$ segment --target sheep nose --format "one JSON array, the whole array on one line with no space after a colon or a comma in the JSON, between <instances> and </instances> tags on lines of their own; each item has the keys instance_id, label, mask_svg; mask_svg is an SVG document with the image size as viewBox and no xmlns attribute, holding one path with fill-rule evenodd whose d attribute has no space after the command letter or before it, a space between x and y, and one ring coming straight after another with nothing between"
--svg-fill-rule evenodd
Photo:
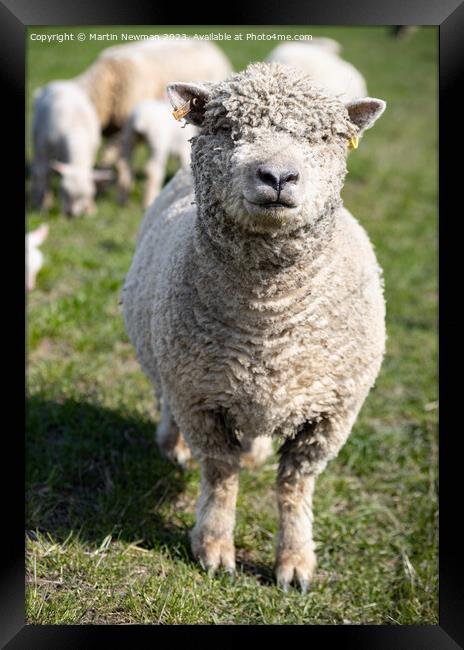
<instances>
[{"instance_id":1,"label":"sheep nose","mask_svg":"<svg viewBox=\"0 0 464 650\"><path fill-rule=\"evenodd\" d=\"M263 183L270 186L279 193L287 183L297 183L299 179L299 174L297 170L291 169L282 170L266 166L268 167L259 167L257 171L257 176Z\"/></svg>"}]
</instances>

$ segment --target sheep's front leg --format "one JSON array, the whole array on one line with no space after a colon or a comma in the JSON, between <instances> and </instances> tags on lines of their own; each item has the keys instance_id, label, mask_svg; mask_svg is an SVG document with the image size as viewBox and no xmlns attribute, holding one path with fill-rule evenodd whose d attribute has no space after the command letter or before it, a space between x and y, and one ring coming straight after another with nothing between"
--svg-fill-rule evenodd
<instances>
[{"instance_id":1,"label":"sheep's front leg","mask_svg":"<svg viewBox=\"0 0 464 650\"><path fill-rule=\"evenodd\" d=\"M237 458L224 461L206 457L201 462L201 494L197 507L197 518L195 526L191 532L192 552L206 570L213 571L222 566L226 571L233 573L235 569L235 551L233 537L233 533L235 522L235 512L238 486L239 463Z\"/></svg>"},{"instance_id":2,"label":"sheep's front leg","mask_svg":"<svg viewBox=\"0 0 464 650\"><path fill-rule=\"evenodd\" d=\"M281 456L278 475L277 488L280 523L277 547L277 554L275 571L278 584L286 590L293 580L297 580L303 592L307 591L316 568L316 559L312 534L312 500L316 476L322 472L328 461L336 455L348 436L354 418L353 413L350 418L344 419L343 423L335 423L324 419L317 423L307 423L301 427L295 438L287 440L279 451Z\"/></svg>"},{"instance_id":3,"label":"sheep's front leg","mask_svg":"<svg viewBox=\"0 0 464 650\"><path fill-rule=\"evenodd\" d=\"M33 166L31 188L31 205L33 210L46 210L50 209L52 202L51 193L49 187L49 176L48 161L35 161Z\"/></svg>"},{"instance_id":4,"label":"sheep's front leg","mask_svg":"<svg viewBox=\"0 0 464 650\"><path fill-rule=\"evenodd\" d=\"M312 499L314 487L315 477L310 475L299 474L295 471L279 471L278 484L278 503L280 519L280 527L277 548L276 577L278 584L286 591L294 578L299 582L302 592L305 593L309 587L316 565L316 559L312 534Z\"/></svg>"}]
</instances>

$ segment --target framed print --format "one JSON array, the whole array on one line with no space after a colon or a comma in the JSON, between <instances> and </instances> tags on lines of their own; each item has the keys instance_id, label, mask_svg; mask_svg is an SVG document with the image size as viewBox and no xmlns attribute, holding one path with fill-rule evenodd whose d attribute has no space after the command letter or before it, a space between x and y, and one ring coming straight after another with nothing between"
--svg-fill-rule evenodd
<instances>
[{"instance_id":1,"label":"framed print","mask_svg":"<svg viewBox=\"0 0 464 650\"><path fill-rule=\"evenodd\" d=\"M25 236L25 384L11 380L11 392L26 390L25 435L8 435L8 464L15 467L6 489L8 546L2 578L2 641L5 647L97 647L113 632L123 644L186 634L234 641L272 626L271 634L309 634L308 640L365 648L451 649L462 647L464 600L460 568L458 452L452 417L456 386L443 391L438 435L438 222L446 255L440 254L442 361L450 351L457 322L446 318L457 273L456 237L447 232L457 211L458 166L446 148L459 148L457 80L462 69L464 10L457 0L439 5L338 6L332 1L316 7L250 7L241 15L234 6L226 20L180 14L139 2L133 6L103 2L93 5L3 1L0 25L9 180L5 187L19 242ZM17 212L24 203L25 229Z\"/></svg>"}]
</instances>

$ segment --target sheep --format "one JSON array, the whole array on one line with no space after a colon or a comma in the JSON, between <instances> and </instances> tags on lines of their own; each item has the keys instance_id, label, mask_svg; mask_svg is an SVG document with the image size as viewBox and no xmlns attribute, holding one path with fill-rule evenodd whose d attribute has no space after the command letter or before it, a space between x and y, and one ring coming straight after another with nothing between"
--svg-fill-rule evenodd
<instances>
[{"instance_id":1,"label":"sheep","mask_svg":"<svg viewBox=\"0 0 464 650\"><path fill-rule=\"evenodd\" d=\"M131 160L134 146L137 140L143 139L147 142L150 152L150 156L145 168L147 178L143 203L144 207L148 206L159 192L165 177L165 170L169 154L173 154L179 159L181 166L189 164L190 160L190 146L189 139L195 135L196 129L190 125L183 127L172 119L171 105L167 101L157 100L145 100L137 105L126 122L123 129L120 156L117 163L118 173L119 195L121 203L126 203L133 181L131 166Z\"/></svg>"},{"instance_id":2,"label":"sheep","mask_svg":"<svg viewBox=\"0 0 464 650\"><path fill-rule=\"evenodd\" d=\"M282 44L273 49L265 60L269 62L278 62L296 67L311 75L315 83L320 85L327 92L343 100L349 100L367 96L366 82L360 72L351 64L340 57L341 47L338 42L327 38L316 38L309 42L290 42Z\"/></svg>"},{"instance_id":3,"label":"sheep","mask_svg":"<svg viewBox=\"0 0 464 650\"><path fill-rule=\"evenodd\" d=\"M142 368L152 382L162 409L156 436L162 454L185 465L191 452L201 467L201 490L194 529L190 533L193 554L207 570L235 570L233 534L241 453L262 463L273 439L280 442L277 496L280 518L275 570L278 584L285 590L295 578L304 593L310 584L316 564L312 534L312 497L316 478L344 445L361 407L380 370L385 348L385 310L382 274L366 232L343 205L340 195L345 176L348 151L385 110L385 101L368 97L344 103L320 90L306 73L281 64L255 63L221 83L209 85L172 82L167 92L176 111L201 130L192 140L191 169L182 167L146 212L138 235L135 253L122 290L123 313L126 329Z\"/></svg>"},{"instance_id":4,"label":"sheep","mask_svg":"<svg viewBox=\"0 0 464 650\"><path fill-rule=\"evenodd\" d=\"M35 94L32 130L34 153L32 169L31 198L33 209L51 208L52 198L50 189L51 171L56 171L62 176L61 195L64 213L70 216L75 216L83 213L90 214L95 211L94 197L95 193L95 181L107 177L108 172L93 169L93 164L100 142L100 130L96 112L92 104L84 92L71 81L58 81L49 84Z\"/></svg>"},{"instance_id":5,"label":"sheep","mask_svg":"<svg viewBox=\"0 0 464 650\"><path fill-rule=\"evenodd\" d=\"M49 232L49 228L47 224L42 224L41 226L26 234L25 240L26 256L26 287L27 291L31 291L35 288L37 275L43 265L43 255L39 248L43 243L47 237Z\"/></svg>"},{"instance_id":6,"label":"sheep","mask_svg":"<svg viewBox=\"0 0 464 650\"><path fill-rule=\"evenodd\" d=\"M96 158L101 133L106 137L117 134L139 101L163 96L167 82L172 78L188 81L198 79L217 81L227 76L232 68L224 54L213 43L174 39L162 39L111 47L103 51L83 73L67 81L53 82L37 90L33 110L33 138L34 150L32 190L32 206L38 210L50 207L49 177L52 169L62 175L64 207L67 214L75 215L94 211L95 180L112 178L108 170L91 171Z\"/></svg>"},{"instance_id":7,"label":"sheep","mask_svg":"<svg viewBox=\"0 0 464 650\"><path fill-rule=\"evenodd\" d=\"M185 81L205 80L210 81L220 81L229 75L232 70L230 63L225 55L214 43L189 39L158 39L113 46L102 51L93 64L79 76L75 77L75 82L86 92L96 109L103 132L114 133L121 129L136 105L145 99L159 99L165 95L166 84L173 78Z\"/></svg>"}]
</instances>

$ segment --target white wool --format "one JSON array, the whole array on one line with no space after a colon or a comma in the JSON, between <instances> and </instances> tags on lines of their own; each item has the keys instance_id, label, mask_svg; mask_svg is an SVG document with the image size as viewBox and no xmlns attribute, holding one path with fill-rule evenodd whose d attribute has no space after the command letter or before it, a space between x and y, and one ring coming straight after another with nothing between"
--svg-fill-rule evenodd
<instances>
[{"instance_id":1,"label":"white wool","mask_svg":"<svg viewBox=\"0 0 464 650\"><path fill-rule=\"evenodd\" d=\"M295 67L307 73L313 78L314 82L331 94L343 100L348 100L366 96L367 92L366 83L361 73L350 63L340 57L337 53L341 48L330 44L339 44L335 41L328 39L329 43L316 39L312 42L303 43L291 42L282 44L276 47L267 57L267 62L278 62Z\"/></svg>"},{"instance_id":2,"label":"white wool","mask_svg":"<svg viewBox=\"0 0 464 650\"><path fill-rule=\"evenodd\" d=\"M118 164L120 197L124 201L132 185L133 174L131 167L131 160L136 139L142 139L149 146L150 156L145 169L147 178L145 191L144 206L149 205L158 193L161 188L165 175L169 154L177 157L181 166L189 165L190 161L190 140L195 134L197 129L189 124L185 125L173 118L171 105L166 100L146 100L137 105L124 126L122 135L121 158Z\"/></svg>"}]
</instances>

